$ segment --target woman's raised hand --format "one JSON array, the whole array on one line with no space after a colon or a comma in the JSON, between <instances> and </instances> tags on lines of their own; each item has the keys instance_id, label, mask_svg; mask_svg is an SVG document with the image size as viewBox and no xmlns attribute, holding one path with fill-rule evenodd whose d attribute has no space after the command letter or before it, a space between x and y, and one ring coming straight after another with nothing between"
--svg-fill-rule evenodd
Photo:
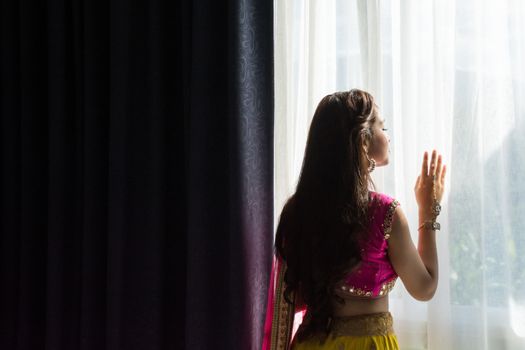
<instances>
[{"instance_id":1,"label":"woman's raised hand","mask_svg":"<svg viewBox=\"0 0 525 350\"><path fill-rule=\"evenodd\" d=\"M446 166L442 162L442 156L434 150L431 157L430 164L428 164L428 154L426 151L423 157L421 173L418 177L414 189L417 203L421 214L431 215L432 205L434 201L440 202L443 196L446 171Z\"/></svg>"}]
</instances>

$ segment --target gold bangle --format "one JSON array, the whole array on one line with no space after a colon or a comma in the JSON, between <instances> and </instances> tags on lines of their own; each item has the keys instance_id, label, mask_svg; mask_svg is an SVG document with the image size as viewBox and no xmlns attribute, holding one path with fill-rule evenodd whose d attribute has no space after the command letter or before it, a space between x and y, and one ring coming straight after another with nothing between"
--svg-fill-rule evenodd
<instances>
[{"instance_id":1,"label":"gold bangle","mask_svg":"<svg viewBox=\"0 0 525 350\"><path fill-rule=\"evenodd\" d=\"M427 221L425 222L419 226L418 231L422 229L423 228L429 229L434 231L439 230L440 230L440 223L439 223L435 221Z\"/></svg>"}]
</instances>

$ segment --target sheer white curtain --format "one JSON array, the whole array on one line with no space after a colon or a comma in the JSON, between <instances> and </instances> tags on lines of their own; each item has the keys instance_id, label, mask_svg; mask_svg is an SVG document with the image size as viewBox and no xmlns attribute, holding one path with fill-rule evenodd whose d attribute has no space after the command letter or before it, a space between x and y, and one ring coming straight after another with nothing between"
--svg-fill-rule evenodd
<instances>
[{"instance_id":1,"label":"sheer white curtain","mask_svg":"<svg viewBox=\"0 0 525 350\"><path fill-rule=\"evenodd\" d=\"M301 165L308 128L315 108L320 99L327 94L356 87L371 92L377 99L391 136L391 165L375 170L374 177L379 190L391 194L400 201L412 224L413 239L417 243L417 212L413 189L423 151L435 148L442 152L449 167L447 188L438 239L440 266L440 282L436 296L428 304L414 301L399 282L391 296L391 308L402 349L525 349L525 236L521 219L525 214L525 91L525 2L518 0L499 1L477 0L402 0L275 0L275 89L276 93L275 146L275 218L276 222L285 199L294 191Z\"/></svg>"}]
</instances>

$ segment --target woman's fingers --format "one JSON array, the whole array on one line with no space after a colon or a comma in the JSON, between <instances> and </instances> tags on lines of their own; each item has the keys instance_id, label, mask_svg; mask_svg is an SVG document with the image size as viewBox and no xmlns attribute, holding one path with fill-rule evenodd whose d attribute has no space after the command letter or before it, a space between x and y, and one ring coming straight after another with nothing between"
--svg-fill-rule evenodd
<instances>
[{"instance_id":1,"label":"woman's fingers","mask_svg":"<svg viewBox=\"0 0 525 350\"><path fill-rule=\"evenodd\" d=\"M416 185L421 181L428 177L431 177L435 175L435 179L442 182L444 181L446 172L446 167L443 163L442 155L438 154L436 150L433 150L431 155L430 164L429 163L429 157L428 152L424 152L422 165L421 174L416 183Z\"/></svg>"},{"instance_id":2,"label":"woman's fingers","mask_svg":"<svg viewBox=\"0 0 525 350\"><path fill-rule=\"evenodd\" d=\"M436 174L436 162L437 152L434 150L432 153L432 155L430 165L430 170L429 175L432 176Z\"/></svg>"},{"instance_id":3,"label":"woman's fingers","mask_svg":"<svg viewBox=\"0 0 525 350\"><path fill-rule=\"evenodd\" d=\"M440 179L441 178L442 168L442 157L440 154L437 159L436 175L436 179Z\"/></svg>"},{"instance_id":4,"label":"woman's fingers","mask_svg":"<svg viewBox=\"0 0 525 350\"><path fill-rule=\"evenodd\" d=\"M445 166L444 164L443 169L441 173L440 180L442 185L444 185L445 177L447 169L446 164Z\"/></svg>"},{"instance_id":5,"label":"woman's fingers","mask_svg":"<svg viewBox=\"0 0 525 350\"><path fill-rule=\"evenodd\" d=\"M421 173L421 177L424 178L427 176L428 176L428 153L426 152L424 152L423 160L422 165Z\"/></svg>"}]
</instances>

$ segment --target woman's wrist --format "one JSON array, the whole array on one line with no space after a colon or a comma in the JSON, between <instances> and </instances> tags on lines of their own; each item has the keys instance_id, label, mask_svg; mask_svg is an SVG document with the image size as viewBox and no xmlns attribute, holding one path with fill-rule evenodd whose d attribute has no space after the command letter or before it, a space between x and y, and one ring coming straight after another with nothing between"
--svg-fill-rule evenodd
<instances>
[{"instance_id":1,"label":"woman's wrist","mask_svg":"<svg viewBox=\"0 0 525 350\"><path fill-rule=\"evenodd\" d=\"M437 201L433 201L435 202L431 205L422 207L419 207L419 224L418 231L423 229L425 230L429 230L433 231L440 230L440 225L437 221L437 217L440 215L441 207Z\"/></svg>"},{"instance_id":2,"label":"woman's wrist","mask_svg":"<svg viewBox=\"0 0 525 350\"><path fill-rule=\"evenodd\" d=\"M419 231L421 230L436 231L441 229L441 227L440 223L434 220L428 220L419 225L418 230Z\"/></svg>"},{"instance_id":3,"label":"woman's wrist","mask_svg":"<svg viewBox=\"0 0 525 350\"><path fill-rule=\"evenodd\" d=\"M422 223L426 221L430 221L434 219L434 214L433 214L431 209L430 206L429 207L424 209L422 208L419 209L419 219L420 223Z\"/></svg>"}]
</instances>

